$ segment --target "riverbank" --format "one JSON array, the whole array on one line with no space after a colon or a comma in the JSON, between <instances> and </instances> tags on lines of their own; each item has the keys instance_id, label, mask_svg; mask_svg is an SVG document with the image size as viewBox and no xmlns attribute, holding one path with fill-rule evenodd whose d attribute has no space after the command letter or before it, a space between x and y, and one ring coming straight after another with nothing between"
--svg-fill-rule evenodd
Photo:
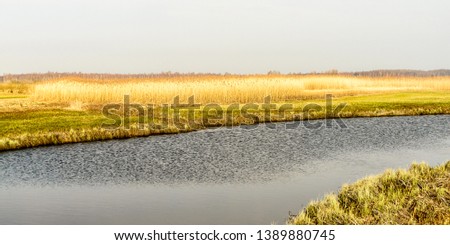
<instances>
[{"instance_id":1,"label":"riverbank","mask_svg":"<svg viewBox=\"0 0 450 245\"><path fill-rule=\"evenodd\" d=\"M322 200L312 202L296 217L290 220L289 224L310 225L377 224L435 224L446 225L450 224L450 162L436 167L431 167L426 164L414 164L407 170L388 170L381 175L368 177L349 185L345 185L336 193L326 195Z\"/></svg>"},{"instance_id":2,"label":"riverbank","mask_svg":"<svg viewBox=\"0 0 450 245\"><path fill-rule=\"evenodd\" d=\"M111 121L101 111L103 107L76 103L46 103L36 102L23 97L18 98L13 95L6 95L0 102L0 151L48 145L137 137L159 134L167 134L187 132L204 129L209 127L246 125L263 122L294 121L309 119L323 119L328 117L325 110L310 111L306 116L302 111L307 105L318 105L322 108L326 107L326 99L299 100L287 101L274 103L278 109L281 104L291 104L293 109L282 113L275 111L267 118L264 109L251 110L252 118L242 115L242 105L239 110L230 113L232 121L221 119L204 121L204 107L200 107L194 114L193 120L189 120L188 113L184 112L180 113L180 124L176 127L173 120L174 110L169 110L169 118L167 127L159 128L152 128L146 121L139 123L139 117L135 115L130 116L129 129L125 129L120 121ZM429 91L427 92L409 92L377 94L339 97L333 99L333 110L345 102L345 107L333 116L344 118L359 117L408 116L450 114L450 93ZM164 120L161 115L156 115L154 121L160 122ZM222 104L222 109L228 106Z\"/></svg>"}]
</instances>

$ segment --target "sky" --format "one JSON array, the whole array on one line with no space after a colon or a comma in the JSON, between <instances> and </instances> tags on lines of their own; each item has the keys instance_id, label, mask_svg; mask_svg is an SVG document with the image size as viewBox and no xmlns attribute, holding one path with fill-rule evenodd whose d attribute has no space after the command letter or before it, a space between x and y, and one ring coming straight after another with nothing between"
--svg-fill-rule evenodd
<instances>
[{"instance_id":1,"label":"sky","mask_svg":"<svg viewBox=\"0 0 450 245\"><path fill-rule=\"evenodd\" d=\"M445 0L229 0L76 0L0 0L0 73L60 72L119 73L155 73L165 71L179 72L242 73L266 73L272 69L283 73L323 71L334 69L341 71L357 71L379 69L420 69L425 70L450 68L450 1Z\"/></svg>"}]
</instances>

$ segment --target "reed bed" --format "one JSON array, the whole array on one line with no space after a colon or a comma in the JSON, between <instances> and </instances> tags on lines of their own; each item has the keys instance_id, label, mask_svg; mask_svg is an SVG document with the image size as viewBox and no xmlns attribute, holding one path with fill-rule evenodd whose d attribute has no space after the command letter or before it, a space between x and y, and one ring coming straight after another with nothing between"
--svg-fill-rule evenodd
<instances>
[{"instance_id":1,"label":"reed bed","mask_svg":"<svg viewBox=\"0 0 450 245\"><path fill-rule=\"evenodd\" d=\"M3 82L5 83L0 82L0 95L4 95L7 94L11 95L18 94L28 94L31 92L31 88L33 87L30 83L26 83L8 82Z\"/></svg>"},{"instance_id":2,"label":"reed bed","mask_svg":"<svg viewBox=\"0 0 450 245\"><path fill-rule=\"evenodd\" d=\"M62 103L77 101L86 104L100 104L123 101L124 95L129 95L133 102L157 104L171 103L176 96L180 96L180 101L187 101L190 96L195 96L195 103L217 103L221 104L238 103L262 102L264 97L271 96L271 101L284 101L320 98L326 93L331 93L336 96L346 96L379 93L411 91L450 91L450 77L386 77L380 78L364 77L321 75L296 76L286 75L251 75L247 76L189 76L162 78L138 79L93 80L75 77L35 84L32 94L31 99L36 101Z\"/></svg>"}]
</instances>

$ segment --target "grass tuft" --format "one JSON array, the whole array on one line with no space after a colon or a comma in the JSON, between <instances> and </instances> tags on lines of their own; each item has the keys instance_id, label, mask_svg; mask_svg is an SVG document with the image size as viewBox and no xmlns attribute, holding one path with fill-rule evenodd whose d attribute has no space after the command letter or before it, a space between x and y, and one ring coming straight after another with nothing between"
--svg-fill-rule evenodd
<instances>
[{"instance_id":1,"label":"grass tuft","mask_svg":"<svg viewBox=\"0 0 450 245\"><path fill-rule=\"evenodd\" d=\"M450 224L450 162L436 167L431 167L424 163L415 163L407 170L389 170L378 176L367 177L352 184L343 186L338 193L326 195L323 200L311 202L307 207L302 210L298 216L290 220L290 224L309 225L377 224Z\"/></svg>"}]
</instances>

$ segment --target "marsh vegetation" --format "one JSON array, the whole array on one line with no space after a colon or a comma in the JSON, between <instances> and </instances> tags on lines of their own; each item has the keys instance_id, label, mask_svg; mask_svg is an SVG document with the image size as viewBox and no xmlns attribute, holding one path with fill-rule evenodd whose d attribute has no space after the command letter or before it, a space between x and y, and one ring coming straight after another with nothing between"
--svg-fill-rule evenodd
<instances>
[{"instance_id":1,"label":"marsh vegetation","mask_svg":"<svg viewBox=\"0 0 450 245\"><path fill-rule=\"evenodd\" d=\"M344 118L357 117L448 114L450 110L450 77L356 77L348 75L248 75L244 76L228 75L178 76L135 78L105 78L67 77L34 82L7 82L0 85L0 151L45 145L124 138L157 134L188 132L213 126L240 125L252 124L256 122L302 120L306 118L296 116L306 104L313 103L321 106L325 105L325 94L332 94L336 104L343 103L348 104L337 116ZM132 114L130 120L130 129L125 129L118 127L113 130L106 130L102 125L107 119L101 112L104 105L110 103L123 103L124 95L129 95L131 103L159 105L172 102L177 95L181 103L186 103L189 97L194 96L200 108L194 115L195 125L189 124L186 113L180 115L180 120L186 127L169 126L163 129L154 129L145 125L141 127L137 125L139 119ZM248 103L262 104L265 96L269 96L274 104L290 103L292 108L281 116L275 112L269 117L264 117L264 111L259 109L252 112L258 120L250 120L239 113L232 112L232 123L224 120L217 120L212 123L204 123L202 107L209 103L215 103L223 108L233 103ZM307 119L319 119L327 117L325 111L316 111L307 115ZM170 117L175 112L173 108L168 111ZM156 115L154 120L161 121L161 116Z\"/></svg>"},{"instance_id":2,"label":"marsh vegetation","mask_svg":"<svg viewBox=\"0 0 450 245\"><path fill-rule=\"evenodd\" d=\"M450 225L450 162L439 166L431 167L425 163L414 164L407 170L388 170L380 175L363 178L353 184L344 185L337 193L327 195L321 200L312 202L296 217L291 220L291 224L313 225L318 224L334 225L351 224L433 224Z\"/></svg>"}]
</instances>

